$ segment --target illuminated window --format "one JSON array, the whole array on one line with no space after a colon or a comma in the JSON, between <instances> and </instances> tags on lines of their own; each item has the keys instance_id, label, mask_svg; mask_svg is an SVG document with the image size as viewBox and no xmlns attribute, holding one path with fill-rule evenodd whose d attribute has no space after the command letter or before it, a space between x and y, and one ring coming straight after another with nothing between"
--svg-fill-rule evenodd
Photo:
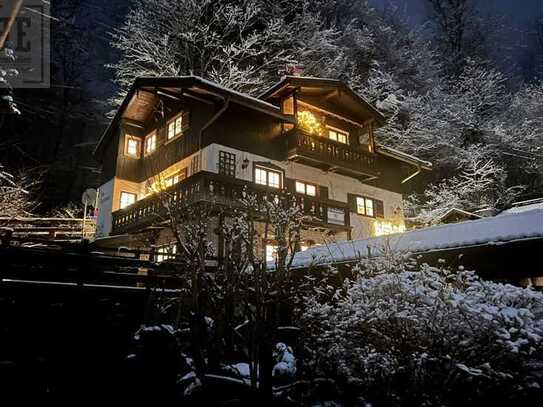
<instances>
[{"instance_id":1,"label":"illuminated window","mask_svg":"<svg viewBox=\"0 0 543 407\"><path fill-rule=\"evenodd\" d=\"M277 171L259 167L255 167L255 183L262 185L266 185L273 188L281 188L281 173Z\"/></svg>"},{"instance_id":2,"label":"illuminated window","mask_svg":"<svg viewBox=\"0 0 543 407\"><path fill-rule=\"evenodd\" d=\"M299 193L311 196L316 196L316 186L312 184L309 184L304 182L296 181L295 186L297 194L298 193Z\"/></svg>"},{"instance_id":3,"label":"illuminated window","mask_svg":"<svg viewBox=\"0 0 543 407\"><path fill-rule=\"evenodd\" d=\"M402 223L395 224L390 222L384 221L375 221L374 226L374 236L381 236L405 232L405 225Z\"/></svg>"},{"instance_id":4,"label":"illuminated window","mask_svg":"<svg viewBox=\"0 0 543 407\"><path fill-rule=\"evenodd\" d=\"M156 262L159 263L167 260L174 259L177 252L177 246L174 244L169 245L163 246L157 249L156 256Z\"/></svg>"},{"instance_id":5,"label":"illuminated window","mask_svg":"<svg viewBox=\"0 0 543 407\"><path fill-rule=\"evenodd\" d=\"M167 141L171 140L182 133L183 125L183 115L181 114L172 120L168 125L168 130Z\"/></svg>"},{"instance_id":6,"label":"illuminated window","mask_svg":"<svg viewBox=\"0 0 543 407\"><path fill-rule=\"evenodd\" d=\"M358 197L356 197L356 205L357 213L363 215L373 217L374 215L374 200L370 198Z\"/></svg>"},{"instance_id":7,"label":"illuminated window","mask_svg":"<svg viewBox=\"0 0 543 407\"><path fill-rule=\"evenodd\" d=\"M156 150L157 137L156 132L157 131L154 131L145 138L145 153L146 155L150 154Z\"/></svg>"},{"instance_id":8,"label":"illuminated window","mask_svg":"<svg viewBox=\"0 0 543 407\"><path fill-rule=\"evenodd\" d=\"M125 151L125 155L135 158L139 158L140 155L141 141L140 139L129 135L126 135Z\"/></svg>"},{"instance_id":9,"label":"illuminated window","mask_svg":"<svg viewBox=\"0 0 543 407\"><path fill-rule=\"evenodd\" d=\"M266 260L267 262L274 261L278 258L277 257L278 246L273 244L266 244L265 248Z\"/></svg>"},{"instance_id":10,"label":"illuminated window","mask_svg":"<svg viewBox=\"0 0 543 407\"><path fill-rule=\"evenodd\" d=\"M328 132L328 138L334 141L341 142L339 143L347 144L348 142L348 133L340 131L335 129L330 129L329 127Z\"/></svg>"},{"instance_id":11,"label":"illuminated window","mask_svg":"<svg viewBox=\"0 0 543 407\"><path fill-rule=\"evenodd\" d=\"M120 208L122 209L127 207L135 203L137 198L137 195L133 193L126 192L122 191L120 197Z\"/></svg>"},{"instance_id":12,"label":"illuminated window","mask_svg":"<svg viewBox=\"0 0 543 407\"><path fill-rule=\"evenodd\" d=\"M166 178L165 177L164 183L165 187L169 187L175 184L176 184L186 178L187 174L187 170L186 168L182 170Z\"/></svg>"}]
</instances>

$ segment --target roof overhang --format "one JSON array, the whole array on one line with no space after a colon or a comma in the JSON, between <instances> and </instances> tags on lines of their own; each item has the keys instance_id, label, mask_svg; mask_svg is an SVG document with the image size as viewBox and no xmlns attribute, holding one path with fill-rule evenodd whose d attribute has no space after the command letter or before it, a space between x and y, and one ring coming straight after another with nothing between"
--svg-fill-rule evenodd
<instances>
[{"instance_id":1,"label":"roof overhang","mask_svg":"<svg viewBox=\"0 0 543 407\"><path fill-rule=\"evenodd\" d=\"M212 104L223 102L228 99L230 103L235 103L271 116L282 122L295 124L294 116L283 114L277 106L260 99L229 89L197 76L184 76L182 77L140 77L136 79L126 95L112 120L98 142L93 154L98 159L102 155L105 145L118 124L123 119L132 124L143 127L145 120L152 111L160 98L172 98L181 100L182 98L193 99Z\"/></svg>"},{"instance_id":2,"label":"roof overhang","mask_svg":"<svg viewBox=\"0 0 543 407\"><path fill-rule=\"evenodd\" d=\"M432 162L426 161L414 156L384 145L378 144L376 146L376 153L396 159L407 163L415 166L424 170L431 171L433 168Z\"/></svg>"},{"instance_id":3,"label":"roof overhang","mask_svg":"<svg viewBox=\"0 0 543 407\"><path fill-rule=\"evenodd\" d=\"M379 127L385 123L385 118L378 110L362 97L356 93L341 80L309 77L285 76L281 80L259 96L260 99L266 100L280 98L286 96L296 90L297 94L308 102L315 101L316 105L321 106L325 103L333 106L337 106L343 111L349 112L350 119L362 124L371 121L375 122Z\"/></svg>"}]
</instances>

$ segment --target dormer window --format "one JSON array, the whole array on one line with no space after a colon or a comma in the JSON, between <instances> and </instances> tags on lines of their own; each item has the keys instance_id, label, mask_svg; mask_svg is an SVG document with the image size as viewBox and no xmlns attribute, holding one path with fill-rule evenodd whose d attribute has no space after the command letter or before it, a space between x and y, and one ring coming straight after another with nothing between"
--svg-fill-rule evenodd
<instances>
[{"instance_id":1,"label":"dormer window","mask_svg":"<svg viewBox=\"0 0 543 407\"><path fill-rule=\"evenodd\" d=\"M141 145L141 140L138 138L130 135L126 135L125 138L125 155L129 157L135 158L139 158L140 157Z\"/></svg>"},{"instance_id":2,"label":"dormer window","mask_svg":"<svg viewBox=\"0 0 543 407\"><path fill-rule=\"evenodd\" d=\"M181 115L176 116L173 120L169 122L168 127L167 139L168 141L172 140L178 136L182 134L183 124L183 114L179 114Z\"/></svg>"},{"instance_id":3,"label":"dormer window","mask_svg":"<svg viewBox=\"0 0 543 407\"><path fill-rule=\"evenodd\" d=\"M331 140L339 142L339 143L348 144L348 141L349 133L344 131L329 127L327 127L328 137Z\"/></svg>"},{"instance_id":4,"label":"dormer window","mask_svg":"<svg viewBox=\"0 0 543 407\"><path fill-rule=\"evenodd\" d=\"M145 137L145 155L149 155L150 154L156 150L157 142L157 136L156 131L153 131L152 133Z\"/></svg>"}]
</instances>

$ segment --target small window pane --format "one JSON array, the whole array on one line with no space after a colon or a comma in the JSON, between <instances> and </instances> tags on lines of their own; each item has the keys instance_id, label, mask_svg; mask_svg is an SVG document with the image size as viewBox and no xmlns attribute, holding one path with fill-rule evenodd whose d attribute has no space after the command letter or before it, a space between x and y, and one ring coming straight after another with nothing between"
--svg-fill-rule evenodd
<instances>
[{"instance_id":1,"label":"small window pane","mask_svg":"<svg viewBox=\"0 0 543 407\"><path fill-rule=\"evenodd\" d=\"M176 134L176 135L181 133L182 129L182 115L178 117L175 122Z\"/></svg>"},{"instance_id":2,"label":"small window pane","mask_svg":"<svg viewBox=\"0 0 543 407\"><path fill-rule=\"evenodd\" d=\"M255 181L257 184L266 185L267 185L267 173L265 170L258 168L256 168L255 173Z\"/></svg>"},{"instance_id":3,"label":"small window pane","mask_svg":"<svg viewBox=\"0 0 543 407\"><path fill-rule=\"evenodd\" d=\"M121 192L120 203L120 207L121 209L126 208L126 207L135 203L136 199L136 194L125 192Z\"/></svg>"},{"instance_id":4,"label":"small window pane","mask_svg":"<svg viewBox=\"0 0 543 407\"><path fill-rule=\"evenodd\" d=\"M219 174L228 176L235 177L236 171L236 158L235 154L223 151L219 151Z\"/></svg>"},{"instance_id":5,"label":"small window pane","mask_svg":"<svg viewBox=\"0 0 543 407\"><path fill-rule=\"evenodd\" d=\"M332 140L337 141L337 133L335 131L329 130L329 138Z\"/></svg>"},{"instance_id":6,"label":"small window pane","mask_svg":"<svg viewBox=\"0 0 543 407\"><path fill-rule=\"evenodd\" d=\"M366 198L365 200L366 206L366 215L368 216L372 216L374 215L373 206L373 200L371 199Z\"/></svg>"},{"instance_id":7,"label":"small window pane","mask_svg":"<svg viewBox=\"0 0 543 407\"><path fill-rule=\"evenodd\" d=\"M365 206L364 198L360 197L357 197L356 199L357 213L359 214L366 215Z\"/></svg>"},{"instance_id":8,"label":"small window pane","mask_svg":"<svg viewBox=\"0 0 543 407\"><path fill-rule=\"evenodd\" d=\"M168 127L168 140L173 139L171 138L175 137L175 122L171 122Z\"/></svg>"},{"instance_id":9,"label":"small window pane","mask_svg":"<svg viewBox=\"0 0 543 407\"><path fill-rule=\"evenodd\" d=\"M127 150L128 154L132 156L137 156L138 154L138 141L134 139L128 139L128 143Z\"/></svg>"},{"instance_id":10,"label":"small window pane","mask_svg":"<svg viewBox=\"0 0 543 407\"><path fill-rule=\"evenodd\" d=\"M338 133L338 141L345 144L347 143L347 139L345 134Z\"/></svg>"},{"instance_id":11,"label":"small window pane","mask_svg":"<svg viewBox=\"0 0 543 407\"><path fill-rule=\"evenodd\" d=\"M296 192L304 194L306 193L306 185L304 183L297 181L296 182Z\"/></svg>"},{"instance_id":12,"label":"small window pane","mask_svg":"<svg viewBox=\"0 0 543 407\"><path fill-rule=\"evenodd\" d=\"M280 188L280 174L276 172L270 171L269 170L268 177L268 185L271 187L276 188Z\"/></svg>"},{"instance_id":13,"label":"small window pane","mask_svg":"<svg viewBox=\"0 0 543 407\"><path fill-rule=\"evenodd\" d=\"M314 185L308 184L306 186L306 194L310 196L316 196L316 187Z\"/></svg>"},{"instance_id":14,"label":"small window pane","mask_svg":"<svg viewBox=\"0 0 543 407\"><path fill-rule=\"evenodd\" d=\"M145 142L146 154L152 153L156 148L156 134L153 134L148 136L147 137Z\"/></svg>"}]
</instances>

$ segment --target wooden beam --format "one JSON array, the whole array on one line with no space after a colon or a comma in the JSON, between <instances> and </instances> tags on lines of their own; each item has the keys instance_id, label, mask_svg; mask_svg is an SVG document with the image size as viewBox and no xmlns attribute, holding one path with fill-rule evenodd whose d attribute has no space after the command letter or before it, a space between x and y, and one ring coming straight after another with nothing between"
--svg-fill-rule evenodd
<instances>
[{"instance_id":1,"label":"wooden beam","mask_svg":"<svg viewBox=\"0 0 543 407\"><path fill-rule=\"evenodd\" d=\"M9 17L7 24L3 33L1 34L0 39L0 50L2 50L14 24L17 16L18 15L23 4L23 0L17 0L13 9ZM4 7L4 5L1 6Z\"/></svg>"}]
</instances>

